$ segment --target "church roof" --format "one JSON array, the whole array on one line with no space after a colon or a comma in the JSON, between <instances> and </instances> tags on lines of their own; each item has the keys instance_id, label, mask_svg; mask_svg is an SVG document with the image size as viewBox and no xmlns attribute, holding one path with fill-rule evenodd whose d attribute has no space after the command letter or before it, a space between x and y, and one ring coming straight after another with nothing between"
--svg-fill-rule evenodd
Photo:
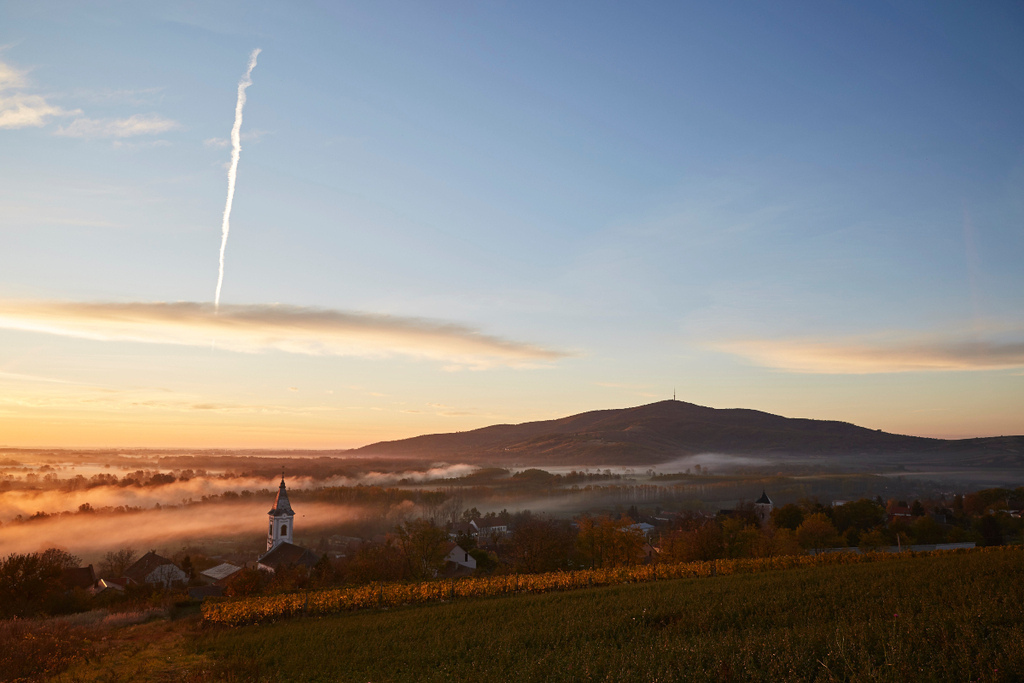
<instances>
[{"instance_id":1,"label":"church roof","mask_svg":"<svg viewBox=\"0 0 1024 683\"><path fill-rule=\"evenodd\" d=\"M284 479L282 478L277 496L275 502L274 508L270 510L268 514L275 516L290 515L295 514L291 507L285 484Z\"/></svg>"},{"instance_id":2,"label":"church roof","mask_svg":"<svg viewBox=\"0 0 1024 683\"><path fill-rule=\"evenodd\" d=\"M311 568L318 562L319 556L311 550L283 541L258 559L259 563L268 567L278 568L282 566L301 565Z\"/></svg>"},{"instance_id":3,"label":"church roof","mask_svg":"<svg viewBox=\"0 0 1024 683\"><path fill-rule=\"evenodd\" d=\"M763 489L761 497L754 504L762 504L773 505L772 501L767 495L764 489Z\"/></svg>"}]
</instances>

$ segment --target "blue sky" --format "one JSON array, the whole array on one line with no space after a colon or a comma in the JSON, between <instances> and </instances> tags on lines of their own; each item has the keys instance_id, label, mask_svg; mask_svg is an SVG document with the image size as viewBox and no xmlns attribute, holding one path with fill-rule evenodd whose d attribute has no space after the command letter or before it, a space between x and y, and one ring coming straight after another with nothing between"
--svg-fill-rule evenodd
<instances>
[{"instance_id":1,"label":"blue sky","mask_svg":"<svg viewBox=\"0 0 1024 683\"><path fill-rule=\"evenodd\" d=\"M1015 3L658 4L544 3L61 3L39 2L0 7L0 378L0 445L351 445L382 439L633 405L672 396L715 407L750 407L792 416L838 419L898 432L952 437L1024 432L1024 11ZM237 84L255 48L262 49L247 95L221 311L212 311ZM195 305L171 314L167 302Z\"/></svg>"}]
</instances>

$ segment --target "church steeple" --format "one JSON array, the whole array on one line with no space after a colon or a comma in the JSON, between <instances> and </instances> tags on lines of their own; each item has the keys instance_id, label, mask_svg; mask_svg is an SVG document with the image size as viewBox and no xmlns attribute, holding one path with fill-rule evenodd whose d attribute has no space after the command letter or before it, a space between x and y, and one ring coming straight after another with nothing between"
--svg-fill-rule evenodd
<instances>
[{"instance_id":1,"label":"church steeple","mask_svg":"<svg viewBox=\"0 0 1024 683\"><path fill-rule=\"evenodd\" d=\"M293 525L294 513L289 500L284 479L282 475L278 493L273 507L268 513L270 520L267 543L267 551L271 550L282 542L292 543L293 537Z\"/></svg>"},{"instance_id":2,"label":"church steeple","mask_svg":"<svg viewBox=\"0 0 1024 683\"><path fill-rule=\"evenodd\" d=\"M761 497L754 502L754 511L759 520L762 525L766 525L770 522L773 506L774 506L772 501L767 495L766 491L763 488Z\"/></svg>"}]
</instances>

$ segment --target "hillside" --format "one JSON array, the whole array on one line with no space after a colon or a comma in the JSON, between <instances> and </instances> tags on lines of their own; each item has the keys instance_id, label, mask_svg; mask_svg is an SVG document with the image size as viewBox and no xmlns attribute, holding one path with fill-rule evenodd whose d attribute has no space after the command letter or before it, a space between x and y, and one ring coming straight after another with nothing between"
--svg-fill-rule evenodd
<instances>
[{"instance_id":1,"label":"hillside","mask_svg":"<svg viewBox=\"0 0 1024 683\"><path fill-rule=\"evenodd\" d=\"M978 462L991 466L1015 466L1024 463L1024 436L956 440L944 440L892 434L842 422L787 418L755 410L710 408L673 400L669 400L632 408L593 411L563 418L512 425L501 424L464 432L420 436L402 440L374 443L352 452L361 455L453 459L474 462L562 465L639 465L656 464L689 455L712 453L755 456L859 456L871 461L886 460L896 463Z\"/></svg>"}]
</instances>

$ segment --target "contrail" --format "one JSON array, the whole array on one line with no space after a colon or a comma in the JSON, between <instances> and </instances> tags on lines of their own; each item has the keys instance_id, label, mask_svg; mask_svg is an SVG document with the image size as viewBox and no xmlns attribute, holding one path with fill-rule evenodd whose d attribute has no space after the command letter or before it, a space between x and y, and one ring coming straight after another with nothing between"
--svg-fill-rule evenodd
<instances>
[{"instance_id":1,"label":"contrail","mask_svg":"<svg viewBox=\"0 0 1024 683\"><path fill-rule=\"evenodd\" d=\"M225 251L230 227L229 223L235 189L238 162L240 155L240 129L242 122L243 109L246 101L246 90L252 83L251 74L256 65L258 56L262 49L256 48L250 55L247 70L239 82L234 124L231 133L232 154L230 166L228 172L228 191L222 221L222 241L220 249L219 266L219 271L215 297L215 309L219 309L219 301L222 287L224 272Z\"/></svg>"}]
</instances>

